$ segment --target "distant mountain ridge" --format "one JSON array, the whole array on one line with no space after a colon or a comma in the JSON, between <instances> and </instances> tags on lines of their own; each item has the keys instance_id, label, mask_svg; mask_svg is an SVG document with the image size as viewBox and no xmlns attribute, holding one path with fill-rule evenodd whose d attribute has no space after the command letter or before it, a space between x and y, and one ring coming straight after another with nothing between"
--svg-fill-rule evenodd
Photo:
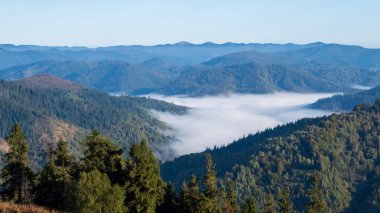
<instances>
[{"instance_id":1,"label":"distant mountain ridge","mask_svg":"<svg viewBox=\"0 0 380 213\"><path fill-rule=\"evenodd\" d=\"M0 44L1 51L0 52L0 69L8 68L12 66L29 64L45 60L77 60L89 62L111 60L116 60L136 64L157 57L167 60L176 65L188 65L200 63L222 55L238 52L252 50L261 52L275 52L306 48L316 44L299 45L293 44L286 44L282 45L274 44L261 44L251 43L247 44L235 43L216 44L209 42L202 44L193 44L186 42L180 42L175 44L169 44L149 46L138 45L124 46L116 46L92 48L80 47L72 47L25 45Z\"/></svg>"},{"instance_id":2,"label":"distant mountain ridge","mask_svg":"<svg viewBox=\"0 0 380 213\"><path fill-rule=\"evenodd\" d=\"M79 85L69 81L63 80L48 74L39 74L34 76L15 81L13 81L23 87L32 88L51 89L72 90L78 90L83 89L83 87Z\"/></svg>"},{"instance_id":3,"label":"distant mountain ridge","mask_svg":"<svg viewBox=\"0 0 380 213\"><path fill-rule=\"evenodd\" d=\"M373 102L378 99L380 99L380 86L377 86L377 87L367 90L359 92L354 94L336 95L332 97L318 100L318 101L314 103L309 106L310 108L326 110L335 111L347 111L351 110L356 106L359 104L368 104Z\"/></svg>"},{"instance_id":4,"label":"distant mountain ridge","mask_svg":"<svg viewBox=\"0 0 380 213\"><path fill-rule=\"evenodd\" d=\"M44 47L28 45L21 46L7 45L0 45L0 66L13 63L17 65L0 70L0 78L14 80L45 73L89 87L112 93L118 93L136 95L155 92L167 95L175 95L182 94L194 96L211 95L235 92L240 93L268 93L276 91L303 92L338 92L351 93L357 91L351 87L355 84L374 87L380 84L380 49L369 49L357 46L318 43L313 43L305 45L287 44L245 44L233 43L217 44L210 42L199 44L194 44L186 42L180 42L175 44L148 46L135 45L131 46L119 46L92 48L78 47Z\"/></svg>"}]
</instances>

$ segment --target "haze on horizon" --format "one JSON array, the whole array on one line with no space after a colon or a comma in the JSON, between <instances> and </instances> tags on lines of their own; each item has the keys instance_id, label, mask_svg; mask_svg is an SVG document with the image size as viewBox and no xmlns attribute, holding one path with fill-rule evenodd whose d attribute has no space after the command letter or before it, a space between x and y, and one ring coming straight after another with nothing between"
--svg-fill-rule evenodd
<instances>
[{"instance_id":1,"label":"haze on horizon","mask_svg":"<svg viewBox=\"0 0 380 213\"><path fill-rule=\"evenodd\" d=\"M242 43L295 43L302 44L320 41L327 43L352 44L373 48L380 48L378 20L380 20L380 2L373 0L354 1L356 0L336 1L323 0L319 1L303 1L299 0L279 1L242 0L234 1L220 0L200 1L169 0L157 2L152 0L131 0L127 1L117 0L104 1L98 0L82 0L51 1L37 0L33 1L21 0L8 1L0 0L0 26L2 26L0 37L0 43L45 45L52 46L87 46L91 47L134 44L149 45L172 43L183 41L194 43L202 43L210 41L217 43L233 42Z\"/></svg>"}]
</instances>

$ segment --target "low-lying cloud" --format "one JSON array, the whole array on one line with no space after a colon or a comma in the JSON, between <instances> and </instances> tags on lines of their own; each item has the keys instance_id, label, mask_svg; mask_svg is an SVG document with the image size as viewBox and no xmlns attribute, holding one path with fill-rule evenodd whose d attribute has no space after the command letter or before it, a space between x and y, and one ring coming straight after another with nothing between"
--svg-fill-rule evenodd
<instances>
[{"instance_id":1,"label":"low-lying cloud","mask_svg":"<svg viewBox=\"0 0 380 213\"><path fill-rule=\"evenodd\" d=\"M281 124L307 117L314 117L321 116L331 113L326 111L307 109L304 106L313 102L320 98L332 96L334 94L306 94L284 93L275 93L271 94L249 95L234 94L222 96L215 96L195 98L191 97L150 95L150 97L185 106L190 107L189 113L185 115L174 115L169 113L153 112L159 119L167 123L174 130L170 133L179 140L172 143L177 156L194 152L199 152L211 147L227 144L243 136Z\"/></svg>"}]
</instances>

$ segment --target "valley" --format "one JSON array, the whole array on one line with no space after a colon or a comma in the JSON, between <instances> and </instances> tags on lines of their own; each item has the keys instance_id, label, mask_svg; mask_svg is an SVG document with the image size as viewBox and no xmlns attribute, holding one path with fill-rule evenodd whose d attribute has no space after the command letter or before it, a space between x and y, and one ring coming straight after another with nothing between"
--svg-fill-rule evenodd
<instances>
[{"instance_id":1,"label":"valley","mask_svg":"<svg viewBox=\"0 0 380 213\"><path fill-rule=\"evenodd\" d=\"M276 200L281 200L284 192L288 193L293 209L300 212L307 208L309 188L313 185L310 181L316 175L322 183L318 186L323 193L318 196L332 212L357 212L363 204L370 211L379 209L378 194L378 131L380 66L377 62L380 57L380 50L345 45L317 43L303 45L215 43L195 44L183 42L175 44L151 46L127 46L96 48L27 46L1 45L0 56L13 59L1 64L0 77L0 143L1 165L8 169L8 157L15 146L7 141L16 127L25 134L26 154L31 173L38 175L38 185L33 187L32 199L35 204L61 209L82 208L78 200L67 200L68 204L46 200L44 190L53 191L50 184L59 188L59 193L68 193L65 198L85 199L79 194L86 186L85 178L103 178L116 193L110 193L119 204L108 208L137 208L134 203L138 198L125 198L123 192L133 197L140 178L134 179L137 174L158 184L150 187L157 191L143 194L158 196L150 199L157 212L179 212L184 208L201 210L204 202L208 201L206 177L213 178L215 210L229 199L224 194L235 193L234 209L253 199L256 209L265 209L269 194ZM72 157L68 167L51 160L63 143L67 143L66 150ZM172 196L172 200L161 201L159 196ZM149 170L149 174L136 168L136 164ZM59 177L63 171L66 178L62 183ZM65 186L75 191L65 191ZM208 166L204 167L206 156ZM52 199L59 198L56 193ZM199 196L195 201L192 196Z\"/></svg>"},{"instance_id":2,"label":"valley","mask_svg":"<svg viewBox=\"0 0 380 213\"><path fill-rule=\"evenodd\" d=\"M302 118L309 117L318 117L330 114L332 112L305 108L305 106L319 99L330 97L334 94L308 94L286 93L274 93L272 94L257 94L253 95L241 94L234 94L215 96L196 97L176 96L149 95L145 96L182 106L189 107L188 112L184 114L173 114L169 112L152 112L156 117L170 126L172 130L168 135L175 138L171 146L178 155L182 155L201 151L215 147L224 146L232 142L241 137L283 124L295 121Z\"/></svg>"}]
</instances>

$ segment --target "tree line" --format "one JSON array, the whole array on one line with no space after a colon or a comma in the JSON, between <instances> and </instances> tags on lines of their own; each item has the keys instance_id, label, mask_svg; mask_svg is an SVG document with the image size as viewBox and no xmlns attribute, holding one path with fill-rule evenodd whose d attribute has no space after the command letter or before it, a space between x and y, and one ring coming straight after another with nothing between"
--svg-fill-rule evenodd
<instances>
[{"instance_id":1,"label":"tree line","mask_svg":"<svg viewBox=\"0 0 380 213\"><path fill-rule=\"evenodd\" d=\"M214 164L210 154L206 154L205 174L200 178L192 175L187 183L184 181L178 194L174 188L173 184L163 181L160 175L160 167L152 151L148 146L146 138L142 138L140 142L132 145L127 158L123 156L124 151L115 145L107 138L95 131L85 137L83 141L84 150L82 158L77 160L71 152L68 143L61 139L56 146L49 149L46 154L49 160L43 169L35 174L32 170L28 158L29 149L24 135L19 124L14 124L7 139L10 149L4 156L5 165L1 171L2 185L1 196L4 201L22 204L31 203L58 210L74 212L157 212L161 213L168 212L188 213L203 212L209 213L222 212L230 213L241 212L248 213L259 212L254 196L247 198L243 204L239 205L232 176L229 172L222 180L217 178ZM283 190L281 194L281 198L277 204L272 195L268 194L264 207L260 212L293 212L292 204L287 191ZM313 176L313 185L309 193L310 202L307 206L307 212L323 212L326 207L319 190L318 175Z\"/></svg>"}]
</instances>

